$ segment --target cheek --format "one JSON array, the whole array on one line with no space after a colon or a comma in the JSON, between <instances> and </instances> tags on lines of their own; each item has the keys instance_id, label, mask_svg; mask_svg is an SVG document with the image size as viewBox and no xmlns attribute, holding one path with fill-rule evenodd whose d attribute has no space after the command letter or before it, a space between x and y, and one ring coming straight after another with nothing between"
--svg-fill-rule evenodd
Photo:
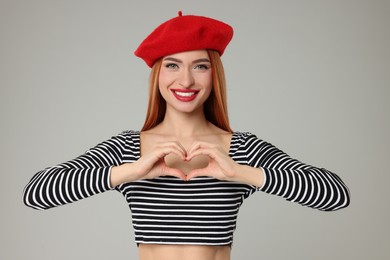
<instances>
[{"instance_id":1,"label":"cheek","mask_svg":"<svg viewBox=\"0 0 390 260\"><path fill-rule=\"evenodd\" d=\"M204 83L202 84L206 87L211 91L213 82L212 81L212 77L211 72L209 75L205 75L204 79L203 80Z\"/></svg>"},{"instance_id":2,"label":"cheek","mask_svg":"<svg viewBox=\"0 0 390 260\"><path fill-rule=\"evenodd\" d=\"M159 84L159 86L165 87L170 85L174 82L174 78L168 73L167 73L162 69L159 74L158 80Z\"/></svg>"},{"instance_id":3,"label":"cheek","mask_svg":"<svg viewBox=\"0 0 390 260\"><path fill-rule=\"evenodd\" d=\"M167 97L168 88L167 90L167 88L164 84L163 82L159 82L158 90L160 94L163 98L165 101Z\"/></svg>"},{"instance_id":4,"label":"cheek","mask_svg":"<svg viewBox=\"0 0 390 260\"><path fill-rule=\"evenodd\" d=\"M209 98L210 94L211 93L213 88L212 85L212 80L208 78L205 78L202 83L204 90L206 100L207 99Z\"/></svg>"},{"instance_id":5,"label":"cheek","mask_svg":"<svg viewBox=\"0 0 390 260\"><path fill-rule=\"evenodd\" d=\"M164 82L164 77L165 79L164 74L164 73L160 71L158 79L158 83L160 87Z\"/></svg>"},{"instance_id":6,"label":"cheek","mask_svg":"<svg viewBox=\"0 0 390 260\"><path fill-rule=\"evenodd\" d=\"M161 70L158 79L158 89L160 93L164 100L166 100L168 93L168 88L172 83L172 81L168 75L162 71Z\"/></svg>"}]
</instances>

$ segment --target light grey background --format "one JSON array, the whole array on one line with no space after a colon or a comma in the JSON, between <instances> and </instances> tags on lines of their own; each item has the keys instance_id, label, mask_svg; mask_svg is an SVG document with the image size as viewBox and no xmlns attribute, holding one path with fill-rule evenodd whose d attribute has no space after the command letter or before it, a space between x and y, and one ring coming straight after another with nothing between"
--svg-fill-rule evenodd
<instances>
[{"instance_id":1,"label":"light grey background","mask_svg":"<svg viewBox=\"0 0 390 260\"><path fill-rule=\"evenodd\" d=\"M227 74L230 117L234 130L253 132L304 162L327 168L339 174L352 191L352 205L347 209L331 213L317 211L262 193L254 194L241 208L233 249L233 259L389 259L389 185L390 81L390 15L390 1L349 1L345 0L317 1L153 1L49 0L1 0L0 11L1 158L0 173L1 230L0 259L136 259L137 253L133 238L130 213L122 196L116 192L108 192L73 204L43 212L31 210L23 205L21 196L24 185L38 170L73 158L98 143L126 129L140 129L146 112L148 67L132 54L142 39L160 23L177 15L178 10L191 14L210 16L225 21L234 27L235 35L223 58Z\"/></svg>"}]
</instances>

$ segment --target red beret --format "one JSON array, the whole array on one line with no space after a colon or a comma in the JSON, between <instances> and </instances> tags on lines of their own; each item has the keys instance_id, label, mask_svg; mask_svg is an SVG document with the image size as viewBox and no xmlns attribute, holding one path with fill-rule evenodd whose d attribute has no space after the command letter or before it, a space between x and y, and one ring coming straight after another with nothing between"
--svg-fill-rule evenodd
<instances>
[{"instance_id":1,"label":"red beret","mask_svg":"<svg viewBox=\"0 0 390 260\"><path fill-rule=\"evenodd\" d=\"M183 15L180 11L178 16L167 21L158 26L140 45L135 52L135 55L143 59L151 68L156 60L167 55L186 51L206 49L210 49L218 51L221 56L233 35L233 31L232 27L225 23L211 18L201 16L189 15Z\"/></svg>"}]
</instances>

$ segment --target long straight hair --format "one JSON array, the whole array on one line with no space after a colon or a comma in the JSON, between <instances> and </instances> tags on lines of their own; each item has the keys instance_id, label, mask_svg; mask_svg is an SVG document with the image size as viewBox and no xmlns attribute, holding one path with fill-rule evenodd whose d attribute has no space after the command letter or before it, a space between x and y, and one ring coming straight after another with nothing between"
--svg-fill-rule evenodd
<instances>
[{"instance_id":1,"label":"long straight hair","mask_svg":"<svg viewBox=\"0 0 390 260\"><path fill-rule=\"evenodd\" d=\"M227 109L227 104L226 83L223 65L218 52L213 50L207 50L211 65L212 73L212 90L209 97L204 104L204 113L207 120L218 127L231 133L233 131L230 127ZM161 69L162 59L158 59L153 66L150 74L149 83L149 97L146 117L142 131L148 130L156 126L163 121L166 110L166 102L160 94L158 82L160 69Z\"/></svg>"}]
</instances>

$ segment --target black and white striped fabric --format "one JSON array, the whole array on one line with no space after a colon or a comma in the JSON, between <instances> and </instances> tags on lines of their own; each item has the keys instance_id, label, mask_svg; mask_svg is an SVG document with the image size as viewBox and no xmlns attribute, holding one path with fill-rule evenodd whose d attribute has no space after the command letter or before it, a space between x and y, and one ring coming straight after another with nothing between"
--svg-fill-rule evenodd
<instances>
[{"instance_id":1,"label":"black and white striped fabric","mask_svg":"<svg viewBox=\"0 0 390 260\"><path fill-rule=\"evenodd\" d=\"M305 164L293 159L272 145L259 139L251 133L233 132L229 154L237 163L263 168L265 175L265 182L261 188L233 182L221 181L207 177L199 177L187 182L170 176L147 180L141 180L120 185L114 188L122 193L127 201L131 211L136 243L180 244L227 245L232 243L239 208L246 198L258 190L280 196L290 201L321 210L328 211L344 208L349 205L349 191L340 178L332 172ZM36 209L46 209L69 203L106 191L113 189L110 185L110 171L112 166L138 160L140 156L140 133L136 131L126 131L89 150L84 154L71 161L40 171L33 177L24 190L24 201L26 205Z\"/></svg>"}]
</instances>

